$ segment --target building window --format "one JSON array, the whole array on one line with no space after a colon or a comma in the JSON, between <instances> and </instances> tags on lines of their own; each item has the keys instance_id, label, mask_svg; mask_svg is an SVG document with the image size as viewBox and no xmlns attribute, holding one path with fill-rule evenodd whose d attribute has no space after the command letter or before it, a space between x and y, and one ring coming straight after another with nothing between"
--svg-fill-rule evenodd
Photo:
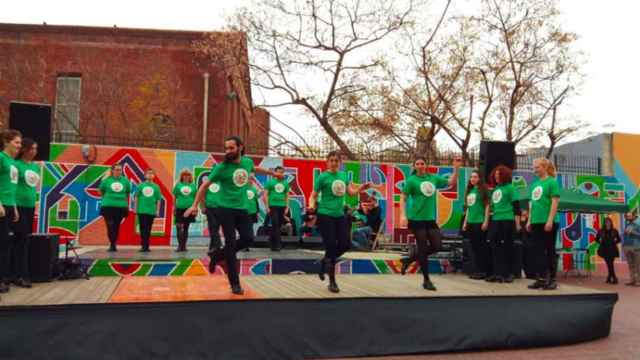
<instances>
[{"instance_id":1,"label":"building window","mask_svg":"<svg viewBox=\"0 0 640 360\"><path fill-rule=\"evenodd\" d=\"M60 76L57 78L55 120L54 127L54 140L61 142L75 142L79 134L80 124L80 103L82 79L78 76Z\"/></svg>"}]
</instances>

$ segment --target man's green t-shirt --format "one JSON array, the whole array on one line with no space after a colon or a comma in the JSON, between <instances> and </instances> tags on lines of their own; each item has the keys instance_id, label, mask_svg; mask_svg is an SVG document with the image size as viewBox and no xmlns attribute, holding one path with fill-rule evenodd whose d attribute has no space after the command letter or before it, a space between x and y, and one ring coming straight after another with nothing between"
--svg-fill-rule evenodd
<instances>
[{"instance_id":1,"label":"man's green t-shirt","mask_svg":"<svg viewBox=\"0 0 640 360\"><path fill-rule=\"evenodd\" d=\"M257 213L258 210L257 197L258 194L257 189L254 185L250 185L247 190L247 211L249 215L253 215Z\"/></svg>"},{"instance_id":2,"label":"man's green t-shirt","mask_svg":"<svg viewBox=\"0 0 640 360\"><path fill-rule=\"evenodd\" d=\"M218 204L220 208L235 209L245 210L247 198L246 193L249 183L250 176L255 170L254 161L247 157L242 156L239 163L233 162L223 162L215 165L209 176L209 180L213 183L218 183L219 187Z\"/></svg>"},{"instance_id":3,"label":"man's green t-shirt","mask_svg":"<svg viewBox=\"0 0 640 360\"><path fill-rule=\"evenodd\" d=\"M269 191L268 198L269 206L286 207L286 197L288 193L290 188L289 183L285 180L274 179L269 180L265 185L265 190Z\"/></svg>"}]
</instances>

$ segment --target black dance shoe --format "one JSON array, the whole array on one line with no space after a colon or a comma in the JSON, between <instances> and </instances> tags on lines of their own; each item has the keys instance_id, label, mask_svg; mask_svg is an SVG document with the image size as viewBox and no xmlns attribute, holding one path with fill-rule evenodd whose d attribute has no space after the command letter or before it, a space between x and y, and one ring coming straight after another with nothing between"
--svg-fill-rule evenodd
<instances>
[{"instance_id":1,"label":"black dance shoe","mask_svg":"<svg viewBox=\"0 0 640 360\"><path fill-rule=\"evenodd\" d=\"M423 288L426 290L432 291L436 291L437 290L433 283L430 280L426 279L428 280L424 280L423 284Z\"/></svg>"}]
</instances>

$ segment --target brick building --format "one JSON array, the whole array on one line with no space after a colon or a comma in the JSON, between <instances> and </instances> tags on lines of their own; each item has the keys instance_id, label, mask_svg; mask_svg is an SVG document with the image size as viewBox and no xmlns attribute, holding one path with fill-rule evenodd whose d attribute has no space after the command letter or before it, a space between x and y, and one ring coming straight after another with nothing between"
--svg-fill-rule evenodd
<instances>
[{"instance_id":1,"label":"brick building","mask_svg":"<svg viewBox=\"0 0 640 360\"><path fill-rule=\"evenodd\" d=\"M243 74L232 74L214 61L207 61L194 49L193 43L203 38L203 32L69 26L0 24L0 120L6 128L13 113L12 107L45 104L51 106L52 141L58 142L121 145L198 150L220 151L223 137L236 133L251 140L250 145L252 153L265 153L268 145L269 113L252 107L248 69L240 70ZM216 37L241 37L245 41L242 33L216 33Z\"/></svg>"}]
</instances>

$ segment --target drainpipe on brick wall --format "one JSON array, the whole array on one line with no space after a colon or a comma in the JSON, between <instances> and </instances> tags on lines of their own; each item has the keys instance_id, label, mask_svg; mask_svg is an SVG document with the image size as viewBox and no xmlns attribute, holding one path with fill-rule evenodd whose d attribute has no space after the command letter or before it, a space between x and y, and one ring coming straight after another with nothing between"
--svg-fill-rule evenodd
<instances>
[{"instance_id":1,"label":"drainpipe on brick wall","mask_svg":"<svg viewBox=\"0 0 640 360\"><path fill-rule=\"evenodd\" d=\"M207 143L208 121L208 108L209 86L209 73L205 72L203 75L204 88L203 97L203 118L202 141L202 151L207 151L206 147Z\"/></svg>"}]
</instances>

